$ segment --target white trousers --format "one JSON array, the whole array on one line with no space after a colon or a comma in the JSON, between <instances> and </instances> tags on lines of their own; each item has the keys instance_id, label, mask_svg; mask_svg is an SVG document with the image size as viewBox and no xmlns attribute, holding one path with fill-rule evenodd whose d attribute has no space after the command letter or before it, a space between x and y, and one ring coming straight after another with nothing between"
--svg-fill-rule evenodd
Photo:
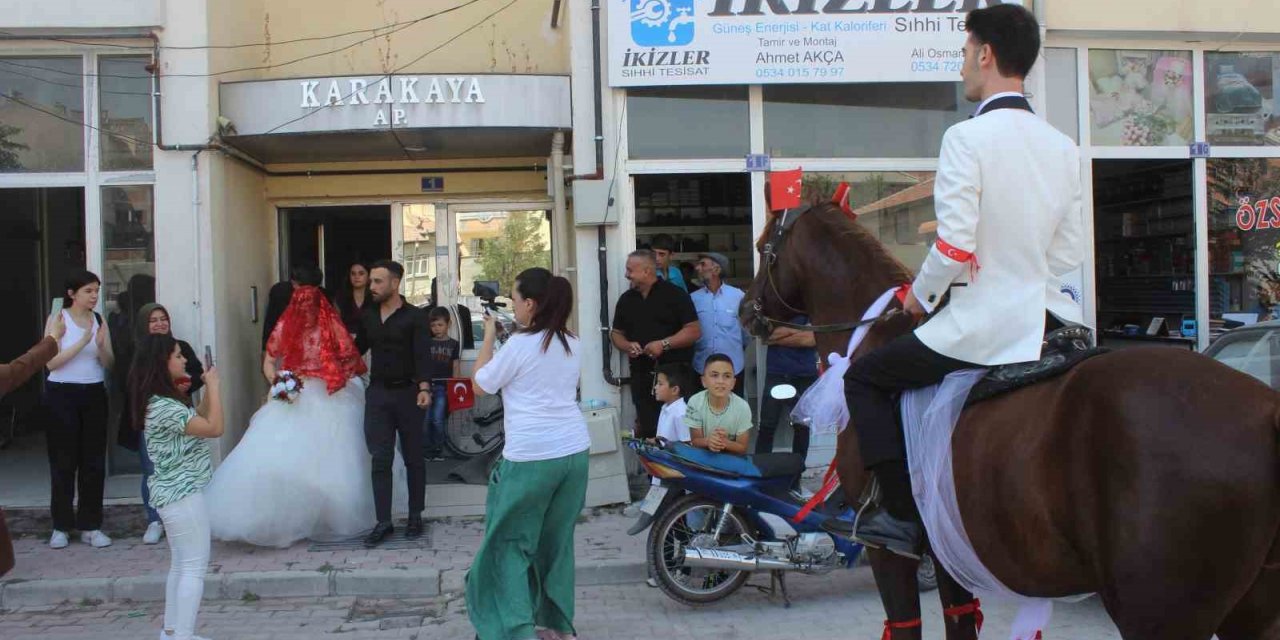
<instances>
[{"instance_id":1,"label":"white trousers","mask_svg":"<svg viewBox=\"0 0 1280 640\"><path fill-rule=\"evenodd\" d=\"M198 492L188 497L159 509L171 553L171 564L166 586L164 621L164 637L176 640L189 640L193 637L197 615L203 595L205 577L210 558L211 548L210 523L203 493Z\"/></svg>"}]
</instances>

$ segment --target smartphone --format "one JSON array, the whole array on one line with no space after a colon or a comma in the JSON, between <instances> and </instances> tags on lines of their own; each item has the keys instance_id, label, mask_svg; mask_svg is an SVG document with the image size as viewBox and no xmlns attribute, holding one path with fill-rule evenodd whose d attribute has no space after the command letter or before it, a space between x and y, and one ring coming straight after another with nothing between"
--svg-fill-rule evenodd
<instances>
[{"instance_id":1,"label":"smartphone","mask_svg":"<svg viewBox=\"0 0 1280 640\"><path fill-rule=\"evenodd\" d=\"M209 345L205 345L204 350L204 356L205 364L207 368L213 368L214 364L214 360L211 348Z\"/></svg>"}]
</instances>

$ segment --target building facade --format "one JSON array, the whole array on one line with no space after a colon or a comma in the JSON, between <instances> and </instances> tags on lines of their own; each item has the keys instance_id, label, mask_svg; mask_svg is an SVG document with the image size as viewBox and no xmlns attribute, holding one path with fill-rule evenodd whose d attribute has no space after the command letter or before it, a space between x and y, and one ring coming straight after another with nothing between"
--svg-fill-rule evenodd
<instances>
[{"instance_id":1,"label":"building facade","mask_svg":"<svg viewBox=\"0 0 1280 640\"><path fill-rule=\"evenodd\" d=\"M127 314L131 304L151 296L168 307L178 336L212 351L223 374L229 429L219 455L234 447L266 389L258 371L266 291L297 261L320 263L336 292L350 263L395 257L407 266L404 292L416 304L437 303L454 310L457 336L479 338L473 282L495 280L506 294L513 269L542 264L571 279L579 295L575 322L583 338L581 397L611 407L593 413L593 501L626 500L616 433L635 418L616 382L628 372L602 329L624 287L624 255L661 232L676 238L678 262L710 249L731 258L729 282L744 286L757 268L753 243L766 222L763 169L803 168L808 176L851 183L859 219L909 265L918 264L932 239L932 183L942 131L970 114L958 82L963 13L988 0L801 2L797 0L491 0L313 2L305 13L283 1L52 0L23 4L0 18L0 227L10 305L0 358L8 359L37 339L67 271L85 266L104 278L103 315ZM1036 110L1081 145L1089 255L1080 273L1064 282L1107 343L1201 348L1224 327L1270 318L1280 299L1280 116L1275 112L1280 71L1280 17L1252 2L1025 0L1043 24L1045 49L1027 87ZM0 437L21 433L0 456L0 473L45 482L37 383L4 400ZM482 509L483 486L429 492L433 515ZM113 448L109 492L124 497L135 483L136 461ZM752 397L763 350L753 349L747 375ZM828 442L811 452L814 465L831 454ZM444 468L433 487L454 483Z\"/></svg>"}]
</instances>

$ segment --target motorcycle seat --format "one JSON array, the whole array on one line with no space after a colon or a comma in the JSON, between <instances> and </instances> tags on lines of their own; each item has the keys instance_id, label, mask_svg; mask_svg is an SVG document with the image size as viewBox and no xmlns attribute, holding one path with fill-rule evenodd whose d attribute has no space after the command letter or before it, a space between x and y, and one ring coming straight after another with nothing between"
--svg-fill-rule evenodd
<instances>
[{"instance_id":1,"label":"motorcycle seat","mask_svg":"<svg viewBox=\"0 0 1280 640\"><path fill-rule=\"evenodd\" d=\"M778 453L756 454L748 458L759 472L759 477L765 478L782 477L791 477L800 474L805 469L805 456L800 454L788 452L784 453Z\"/></svg>"},{"instance_id":2,"label":"motorcycle seat","mask_svg":"<svg viewBox=\"0 0 1280 640\"><path fill-rule=\"evenodd\" d=\"M669 445L669 450L675 455L708 470L726 475L751 478L771 478L796 476L804 470L804 455L792 453L775 453L741 456L731 454L717 453L676 442Z\"/></svg>"}]
</instances>

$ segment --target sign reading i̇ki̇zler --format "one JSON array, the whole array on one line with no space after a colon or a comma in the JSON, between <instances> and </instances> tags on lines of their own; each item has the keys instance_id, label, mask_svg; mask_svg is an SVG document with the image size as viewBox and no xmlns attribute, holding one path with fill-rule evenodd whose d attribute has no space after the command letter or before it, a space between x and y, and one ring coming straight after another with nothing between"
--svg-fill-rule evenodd
<instances>
[{"instance_id":1,"label":"sign reading i\u0307ki\u0307zler","mask_svg":"<svg viewBox=\"0 0 1280 640\"><path fill-rule=\"evenodd\" d=\"M966 38L963 18L971 10L998 4L1022 4L1022 0L608 0L610 86L652 86L656 85L958 81L963 59L962 48Z\"/></svg>"}]
</instances>

